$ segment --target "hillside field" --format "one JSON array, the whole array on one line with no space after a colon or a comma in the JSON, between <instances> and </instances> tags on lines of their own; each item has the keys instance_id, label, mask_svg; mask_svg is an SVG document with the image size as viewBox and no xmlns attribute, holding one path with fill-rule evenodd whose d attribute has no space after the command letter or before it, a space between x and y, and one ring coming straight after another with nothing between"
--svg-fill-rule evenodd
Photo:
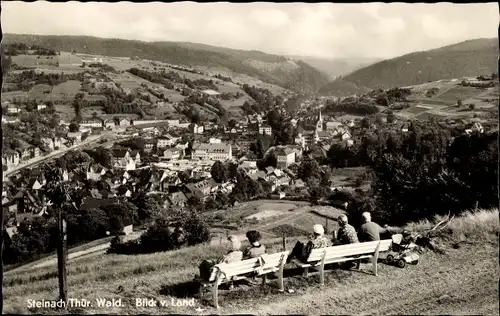
<instances>
[{"instance_id":1,"label":"hillside field","mask_svg":"<svg viewBox=\"0 0 500 316\"><path fill-rule=\"evenodd\" d=\"M319 92L323 94L335 93L339 95L359 94L369 89L387 89L404 86L415 85L445 79L468 77L474 77L480 75L489 75L498 71L498 55L499 47L497 38L480 38L466 41L426 51L412 53L375 63L357 70L341 78L332 81L321 88Z\"/></svg>"},{"instance_id":2,"label":"hillside field","mask_svg":"<svg viewBox=\"0 0 500 316\"><path fill-rule=\"evenodd\" d=\"M439 81L413 86L406 87L411 89L412 93L408 98L411 107L395 112L397 116L406 119L414 119L414 118L426 120L433 118L438 120L449 119L467 119L476 118L482 122L492 122L496 117L495 113L498 113L498 99L499 89L498 85L492 88L482 89L471 87L462 86L459 80L439 80ZM435 94L429 97L425 94L432 89L437 89ZM460 107L457 105L459 100L463 103ZM472 104L474 105L473 111L468 106Z\"/></svg>"},{"instance_id":3,"label":"hillside field","mask_svg":"<svg viewBox=\"0 0 500 316\"><path fill-rule=\"evenodd\" d=\"M53 73L67 74L87 71L96 74L97 68L81 67L84 60L88 65L93 59L102 60L103 64L113 67L116 71L104 71L105 76L112 82L119 85L122 92L129 93L137 90L150 96L153 109L150 115L162 118L168 115L177 117L182 115L176 112L173 105L186 99L179 91L163 88L161 91L170 102L166 102L160 108L155 105L159 99L147 91L140 85L145 84L151 87L162 86L131 74L127 70L136 68L154 72L162 69L177 73L182 77L192 80L204 79L213 81L221 93L240 93L244 96L231 100L220 100L221 104L225 107L231 117L240 117L243 113L241 107L246 101L254 102L243 90L241 85L246 84L268 89L275 94L285 93L286 89L264 82L257 78L232 71L226 72L207 67L198 67L207 74L199 74L177 69L165 62L157 61L131 59L127 57L120 57L63 52L47 60L45 56L23 55L13 56L13 62L28 69L32 69L46 74ZM74 117L74 111L71 103L76 93L81 92L82 82L71 80L52 87L47 85L36 85L28 91L11 91L2 95L2 101L11 101L15 98L22 100L34 99L38 102L55 101L56 105L56 110L63 119L70 120ZM213 109L196 106L199 110L211 117L216 116L218 112ZM106 99L102 94L86 94L85 97L88 101ZM82 111L84 115L89 115L94 112L104 113L104 109L98 108L84 108ZM232 77L234 82L225 82L210 75L221 74ZM176 84L176 88L184 88L183 84ZM14 70L13 73L19 73L25 70Z\"/></svg>"},{"instance_id":4,"label":"hillside field","mask_svg":"<svg viewBox=\"0 0 500 316\"><path fill-rule=\"evenodd\" d=\"M199 287L191 280L198 273L197 266L204 259L217 257L226 251L225 247L213 245L200 245L175 251L136 256L116 255L101 255L69 263L69 297L89 300L94 303L97 298L122 298L124 306L104 309L94 306L86 308L73 308L70 312L88 314L94 313L117 314L163 314L167 313L186 314L232 314L237 313L262 315L273 314L370 314L375 315L398 314L482 314L495 315L499 313L498 300L498 280L500 276L498 269L498 234L500 230L498 219L498 210L484 211L485 210L455 218L439 239L443 254L425 250L420 256L419 264L400 269L383 263L379 263L378 278L370 274L371 264L363 265L361 271L345 270L328 271L325 275L325 284L322 288L318 283L318 276L313 274L307 278L301 277L301 271L293 268L292 264L285 266L285 293L278 293L276 279L271 278L266 286L237 284L234 290L221 289L219 299L220 309L216 310L207 302L200 302L197 295ZM7 272L4 281L4 309L6 313L39 313L60 314L64 311L27 309L26 299L58 299L56 267ZM152 298L156 300L178 298L194 298L195 306L135 307L135 298ZM282 251L281 239L268 239L263 242L271 252ZM408 225L413 230L429 229L439 218L432 222L421 222ZM291 249L298 238L288 238L286 248ZM205 297L210 300L208 292Z\"/></svg>"}]
</instances>

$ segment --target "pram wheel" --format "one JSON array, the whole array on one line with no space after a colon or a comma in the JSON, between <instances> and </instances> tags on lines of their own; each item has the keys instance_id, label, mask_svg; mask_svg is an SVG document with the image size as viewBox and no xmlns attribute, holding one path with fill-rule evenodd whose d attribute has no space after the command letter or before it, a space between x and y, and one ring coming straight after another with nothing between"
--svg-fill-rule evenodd
<instances>
[{"instance_id":1,"label":"pram wheel","mask_svg":"<svg viewBox=\"0 0 500 316\"><path fill-rule=\"evenodd\" d=\"M403 259L401 259L397 261L397 266L400 268L404 268L406 265L406 261Z\"/></svg>"},{"instance_id":2,"label":"pram wheel","mask_svg":"<svg viewBox=\"0 0 500 316\"><path fill-rule=\"evenodd\" d=\"M387 263L391 264L394 263L394 256L392 255L387 255L386 259Z\"/></svg>"}]
</instances>

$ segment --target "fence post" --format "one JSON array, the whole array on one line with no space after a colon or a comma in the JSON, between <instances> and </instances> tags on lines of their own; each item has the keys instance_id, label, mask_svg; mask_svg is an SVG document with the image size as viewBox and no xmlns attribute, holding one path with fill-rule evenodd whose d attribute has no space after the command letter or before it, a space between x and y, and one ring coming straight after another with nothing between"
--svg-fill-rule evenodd
<instances>
[{"instance_id":1,"label":"fence post","mask_svg":"<svg viewBox=\"0 0 500 316\"><path fill-rule=\"evenodd\" d=\"M329 221L328 218L326 218L325 231L326 233L330 232L328 230Z\"/></svg>"},{"instance_id":2,"label":"fence post","mask_svg":"<svg viewBox=\"0 0 500 316\"><path fill-rule=\"evenodd\" d=\"M281 251L286 251L286 235L283 235L282 240L282 246L283 250Z\"/></svg>"}]
</instances>

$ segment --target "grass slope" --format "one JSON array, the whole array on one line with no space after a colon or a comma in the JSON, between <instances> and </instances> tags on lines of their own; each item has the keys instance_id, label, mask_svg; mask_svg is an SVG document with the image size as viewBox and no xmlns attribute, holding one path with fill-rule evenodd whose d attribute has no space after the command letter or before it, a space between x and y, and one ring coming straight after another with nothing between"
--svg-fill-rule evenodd
<instances>
[{"instance_id":1,"label":"grass slope","mask_svg":"<svg viewBox=\"0 0 500 316\"><path fill-rule=\"evenodd\" d=\"M338 91L342 92L343 87L348 86L351 90L353 85L358 87L360 94L365 88L374 89L380 88L387 89L399 86L415 85L441 79L474 76L481 74L490 74L497 71L498 56L499 48L497 39L475 39L432 50L412 53L388 60L382 61L355 71L340 79L332 81L320 89L320 93L326 94ZM352 93L349 89L343 93Z\"/></svg>"},{"instance_id":2,"label":"grass slope","mask_svg":"<svg viewBox=\"0 0 500 316\"><path fill-rule=\"evenodd\" d=\"M177 307L169 304L165 307L135 307L135 298L152 298L160 300L195 297L199 289L192 280L197 271L197 266L201 260L223 254L226 250L215 246L201 245L175 251L136 256L108 255L82 259L69 264L69 297L94 301L98 298L122 298L125 307L104 309L95 306L84 309L71 309L75 313L152 314L178 313L185 314L194 314L199 306L202 313L245 314L375 314L498 314L498 236L499 230L498 209L466 214L456 219L448 226L440 239L442 245L446 250L444 255L428 251L423 253L419 264L401 269L379 263L379 277L369 274L370 265L366 265L361 272L338 270L329 271L325 276L325 287L319 287L318 276L312 275L306 279L300 276L300 271L292 269L286 271L285 286L288 291L279 294L273 278L266 287L239 285L232 291L221 290L220 301L221 309L217 311L195 298L195 307ZM6 274L4 284L4 304L6 313L64 313L48 309L38 310L27 310L26 299L57 299L57 275L55 267L50 269L44 268ZM272 253L281 250L281 239L265 240ZM428 229L438 218L431 222L426 221L409 225L414 229ZM293 247L295 239L289 238L286 249Z\"/></svg>"},{"instance_id":3,"label":"grass slope","mask_svg":"<svg viewBox=\"0 0 500 316\"><path fill-rule=\"evenodd\" d=\"M35 44L60 51L70 51L75 50L79 53L107 56L140 57L138 58L167 62L172 64L192 66L203 66L213 68L220 68L255 77L266 82L279 85L285 88L310 91L316 91L329 81L327 76L304 62L297 62L298 67L294 68L284 67L288 62L285 57L254 51L244 51L191 43L161 42L147 42L117 39L107 39L85 36L52 36L4 34L4 43L25 43L29 45ZM264 71L248 64L249 60L266 62L278 65L273 71Z\"/></svg>"}]
</instances>

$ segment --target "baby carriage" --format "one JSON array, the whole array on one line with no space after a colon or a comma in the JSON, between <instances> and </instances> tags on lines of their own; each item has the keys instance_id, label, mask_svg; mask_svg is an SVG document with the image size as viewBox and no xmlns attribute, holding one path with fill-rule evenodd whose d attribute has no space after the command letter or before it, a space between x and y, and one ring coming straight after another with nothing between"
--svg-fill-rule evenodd
<instances>
[{"instance_id":1,"label":"baby carriage","mask_svg":"<svg viewBox=\"0 0 500 316\"><path fill-rule=\"evenodd\" d=\"M417 246L414 242L414 238L408 233L404 233L402 234L396 234L392 236L392 241L391 248L386 258L387 263L395 265L400 268L404 268L407 263L412 264L418 264L419 256L417 253L413 252L414 248Z\"/></svg>"}]
</instances>

